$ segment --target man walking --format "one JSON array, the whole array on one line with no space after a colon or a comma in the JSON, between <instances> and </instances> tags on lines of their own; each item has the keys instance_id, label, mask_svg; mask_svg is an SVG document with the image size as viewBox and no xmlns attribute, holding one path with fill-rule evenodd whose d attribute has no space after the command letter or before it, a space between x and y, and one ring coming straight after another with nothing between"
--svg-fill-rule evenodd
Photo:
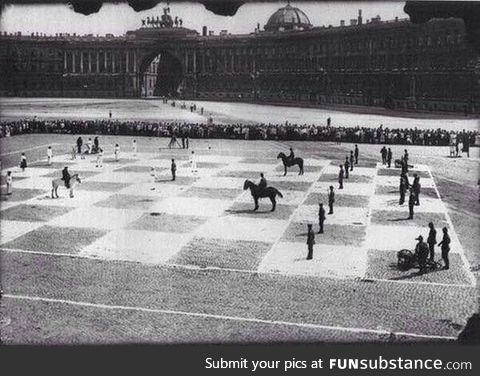
<instances>
[{"instance_id":1,"label":"man walking","mask_svg":"<svg viewBox=\"0 0 480 376\"><path fill-rule=\"evenodd\" d=\"M76 142L77 146L77 153L80 154L81 154L82 150L83 140L81 136L79 137L78 138Z\"/></svg>"},{"instance_id":2,"label":"man walking","mask_svg":"<svg viewBox=\"0 0 480 376\"><path fill-rule=\"evenodd\" d=\"M172 159L171 166L172 181L175 181L176 179L176 164L174 159Z\"/></svg>"},{"instance_id":3,"label":"man walking","mask_svg":"<svg viewBox=\"0 0 480 376\"><path fill-rule=\"evenodd\" d=\"M319 224L319 234L324 233L324 222L326 218L325 215L325 210L323 207L323 203L319 203L319 210L318 214Z\"/></svg>"},{"instance_id":4,"label":"man walking","mask_svg":"<svg viewBox=\"0 0 480 376\"><path fill-rule=\"evenodd\" d=\"M315 243L315 235L313 230L312 229L312 224L308 224L307 243L308 252L307 256L307 260L311 260L313 257L313 246Z\"/></svg>"},{"instance_id":5,"label":"man walking","mask_svg":"<svg viewBox=\"0 0 480 376\"><path fill-rule=\"evenodd\" d=\"M410 193L408 202L409 210L409 215L408 219L413 219L414 215L414 211L415 195L412 188L411 190L410 188Z\"/></svg>"},{"instance_id":6,"label":"man walking","mask_svg":"<svg viewBox=\"0 0 480 376\"><path fill-rule=\"evenodd\" d=\"M355 160L355 164L358 164L359 150L358 146L356 143L354 152Z\"/></svg>"},{"instance_id":7,"label":"man walking","mask_svg":"<svg viewBox=\"0 0 480 376\"><path fill-rule=\"evenodd\" d=\"M119 160L119 158L120 148L118 144L115 144L114 153L115 157L115 161L118 162Z\"/></svg>"},{"instance_id":8,"label":"man walking","mask_svg":"<svg viewBox=\"0 0 480 376\"><path fill-rule=\"evenodd\" d=\"M12 193L12 187L13 181L12 172L10 171L7 172L6 181L6 193L7 195L11 195Z\"/></svg>"},{"instance_id":9,"label":"man walking","mask_svg":"<svg viewBox=\"0 0 480 376\"><path fill-rule=\"evenodd\" d=\"M353 171L354 165L353 167L354 163L354 155L352 149L350 152L350 171Z\"/></svg>"},{"instance_id":10,"label":"man walking","mask_svg":"<svg viewBox=\"0 0 480 376\"><path fill-rule=\"evenodd\" d=\"M444 270L448 270L449 268L449 261L448 254L450 250L450 244L451 240L449 236L447 227L443 227L442 232L443 230L443 236L442 241L438 244L441 248L441 252L442 258L444 262Z\"/></svg>"},{"instance_id":11,"label":"man walking","mask_svg":"<svg viewBox=\"0 0 480 376\"><path fill-rule=\"evenodd\" d=\"M47 157L48 165L51 165L53 161L53 152L51 146L48 146L47 153Z\"/></svg>"},{"instance_id":12,"label":"man walking","mask_svg":"<svg viewBox=\"0 0 480 376\"><path fill-rule=\"evenodd\" d=\"M339 176L338 174L339 189L343 189L343 185L344 173L343 165L338 166L340 167Z\"/></svg>"},{"instance_id":13,"label":"man walking","mask_svg":"<svg viewBox=\"0 0 480 376\"><path fill-rule=\"evenodd\" d=\"M132 150L133 156L136 156L137 152L137 142L135 138L132 142Z\"/></svg>"},{"instance_id":14,"label":"man walking","mask_svg":"<svg viewBox=\"0 0 480 376\"><path fill-rule=\"evenodd\" d=\"M389 169L391 166L392 157L392 153L391 148L388 148L387 155L387 165Z\"/></svg>"},{"instance_id":15,"label":"man walking","mask_svg":"<svg viewBox=\"0 0 480 376\"><path fill-rule=\"evenodd\" d=\"M417 256L419 267L420 268L419 273L424 273L426 270L426 263L428 255L429 250L427 244L423 241L423 237L421 235L415 239L419 241L418 242L415 249L415 253Z\"/></svg>"},{"instance_id":16,"label":"man walking","mask_svg":"<svg viewBox=\"0 0 480 376\"><path fill-rule=\"evenodd\" d=\"M347 156L345 161L344 164L345 175L345 179L348 179L349 177L349 168L350 166L348 156Z\"/></svg>"},{"instance_id":17,"label":"man walking","mask_svg":"<svg viewBox=\"0 0 480 376\"><path fill-rule=\"evenodd\" d=\"M400 183L399 188L400 194L399 205L403 205L403 204L405 201L405 196L406 192L409 187L408 179L406 175L405 174L401 174L400 179Z\"/></svg>"},{"instance_id":18,"label":"man walking","mask_svg":"<svg viewBox=\"0 0 480 376\"><path fill-rule=\"evenodd\" d=\"M419 206L420 205L419 200L420 188L421 188L419 180L421 180L420 179L417 174L414 174L414 180L412 186L415 196L415 206Z\"/></svg>"},{"instance_id":19,"label":"man walking","mask_svg":"<svg viewBox=\"0 0 480 376\"><path fill-rule=\"evenodd\" d=\"M436 230L432 222L431 221L428 225L430 230L429 229L429 234L427 239L427 243L429 247L429 257L430 261L434 261L434 247L437 242L436 239Z\"/></svg>"},{"instance_id":20,"label":"man walking","mask_svg":"<svg viewBox=\"0 0 480 376\"><path fill-rule=\"evenodd\" d=\"M329 187L330 190L328 194L328 198L329 210L328 214L331 215L333 214L333 207L335 200L335 198L334 187L332 186Z\"/></svg>"},{"instance_id":21,"label":"man walking","mask_svg":"<svg viewBox=\"0 0 480 376\"><path fill-rule=\"evenodd\" d=\"M385 146L383 146L381 150L382 164L383 165L387 164L386 163L387 157L387 150Z\"/></svg>"}]
</instances>

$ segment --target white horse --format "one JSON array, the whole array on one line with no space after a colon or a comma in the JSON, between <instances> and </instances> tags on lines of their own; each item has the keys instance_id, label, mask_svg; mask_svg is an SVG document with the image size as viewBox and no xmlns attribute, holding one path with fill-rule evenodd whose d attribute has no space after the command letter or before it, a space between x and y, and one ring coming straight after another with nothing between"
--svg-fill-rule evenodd
<instances>
[{"instance_id":1,"label":"white horse","mask_svg":"<svg viewBox=\"0 0 480 376\"><path fill-rule=\"evenodd\" d=\"M52 186L51 197L54 198L59 198L58 191L57 193L58 188L60 185L64 185L64 181L60 178L52 180ZM73 191L73 187L74 187L76 183L81 183L81 181L78 175L79 174L74 174L71 176L70 183L70 198L74 198ZM56 197L54 197L54 192L55 194Z\"/></svg>"}]
</instances>

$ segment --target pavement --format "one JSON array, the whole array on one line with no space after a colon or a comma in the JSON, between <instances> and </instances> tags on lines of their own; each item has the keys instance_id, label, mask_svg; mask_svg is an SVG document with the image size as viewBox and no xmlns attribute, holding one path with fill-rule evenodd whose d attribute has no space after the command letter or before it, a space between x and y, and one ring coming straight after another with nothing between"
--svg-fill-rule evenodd
<instances>
[{"instance_id":1,"label":"pavement","mask_svg":"<svg viewBox=\"0 0 480 376\"><path fill-rule=\"evenodd\" d=\"M453 340L477 308L475 277L446 205L441 198L429 165L415 164L425 194L413 220L407 220L408 208L397 204L398 170L380 165L371 157L361 157L342 190L337 189L337 146L330 145L323 150L313 143L297 154L305 159L305 175L298 175L294 167L284 178L281 165L274 157L288 145L274 142L232 143L204 139L194 145L199 171L192 172L189 162L190 150L153 148L151 140L138 140L140 153L133 154L123 141L119 162L107 154L103 167L96 167L95 157L72 160L68 154L56 154L52 166L43 159L30 165L24 172L13 166L14 195L2 196L0 242L2 261L3 315L8 323L1 328L4 343L42 343L193 342L382 341ZM429 220L434 221L437 230L448 226L452 238L451 269L418 274L416 270L400 271L396 266L396 252L403 248L412 249L419 234L426 235ZM328 185L335 185L337 202L333 215L327 215L324 234L317 234L313 260L306 261L306 227L311 222L316 230L318 201L324 200ZM270 201L262 200L258 212L253 212L253 199L242 188L245 179L258 180L260 172L264 172L270 184L283 193L275 212L270 212ZM51 179L60 175L65 164L82 178L71 199L63 188L59 188L60 199L50 199ZM171 181L169 167L171 157L177 160L177 181ZM150 175L153 166L158 176Z\"/></svg>"}]
</instances>

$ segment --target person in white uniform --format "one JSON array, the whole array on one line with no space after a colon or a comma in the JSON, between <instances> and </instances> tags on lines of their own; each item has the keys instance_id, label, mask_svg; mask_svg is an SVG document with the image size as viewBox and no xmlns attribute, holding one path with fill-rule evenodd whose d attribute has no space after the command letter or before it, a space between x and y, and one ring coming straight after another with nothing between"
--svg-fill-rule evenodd
<instances>
[{"instance_id":1,"label":"person in white uniform","mask_svg":"<svg viewBox=\"0 0 480 376\"><path fill-rule=\"evenodd\" d=\"M192 172L193 173L197 172L197 166L196 157L194 151L192 151L191 156L190 162L191 166Z\"/></svg>"},{"instance_id":2,"label":"person in white uniform","mask_svg":"<svg viewBox=\"0 0 480 376\"><path fill-rule=\"evenodd\" d=\"M51 165L53 161L53 151L50 145L47 150L47 157L48 165Z\"/></svg>"}]
</instances>

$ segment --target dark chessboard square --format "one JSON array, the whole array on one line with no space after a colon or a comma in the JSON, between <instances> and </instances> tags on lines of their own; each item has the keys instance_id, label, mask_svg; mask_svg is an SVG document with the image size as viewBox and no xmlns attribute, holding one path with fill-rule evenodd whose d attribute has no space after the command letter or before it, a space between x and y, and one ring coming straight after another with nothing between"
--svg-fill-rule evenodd
<instances>
[{"instance_id":1,"label":"dark chessboard square","mask_svg":"<svg viewBox=\"0 0 480 376\"><path fill-rule=\"evenodd\" d=\"M396 176L400 177L401 172L400 169L394 169L382 168L378 170L378 175L381 176ZM415 172L420 178L431 178L430 174L426 171L414 170L409 170L408 175L409 178L413 179L414 177Z\"/></svg>"},{"instance_id":2,"label":"dark chessboard square","mask_svg":"<svg viewBox=\"0 0 480 376\"><path fill-rule=\"evenodd\" d=\"M239 163L252 164L276 164L280 162L282 162L281 161L274 158L261 158L247 157L240 160Z\"/></svg>"},{"instance_id":3,"label":"dark chessboard square","mask_svg":"<svg viewBox=\"0 0 480 376\"><path fill-rule=\"evenodd\" d=\"M76 171L73 167L70 171L70 168L69 171L70 175L78 174L81 180L91 177L95 176L103 172L104 171ZM62 178L62 170L57 170L40 176L44 177L48 177L53 179L56 178Z\"/></svg>"},{"instance_id":4,"label":"dark chessboard square","mask_svg":"<svg viewBox=\"0 0 480 376\"><path fill-rule=\"evenodd\" d=\"M137 159L125 158L119 158L118 162L114 157L108 157L103 159L104 164L121 164L134 163L138 161Z\"/></svg>"},{"instance_id":5,"label":"dark chessboard square","mask_svg":"<svg viewBox=\"0 0 480 376\"><path fill-rule=\"evenodd\" d=\"M195 237L180 250L169 262L178 264L191 265L202 267L208 267L229 268L245 270L256 270L263 258L273 244L255 241L242 241L218 239L199 238Z\"/></svg>"},{"instance_id":6,"label":"dark chessboard square","mask_svg":"<svg viewBox=\"0 0 480 376\"><path fill-rule=\"evenodd\" d=\"M238 197L243 191L239 189L219 188L195 187L191 187L179 195L181 197L193 197L202 198L223 199L230 199L232 200Z\"/></svg>"},{"instance_id":7,"label":"dark chessboard square","mask_svg":"<svg viewBox=\"0 0 480 376\"><path fill-rule=\"evenodd\" d=\"M355 169L354 171L350 171L349 178L344 180L347 182L360 183L371 183L373 179L372 177L363 175L356 175L355 173ZM318 181L323 182L337 182L338 180L338 174L323 174L319 177Z\"/></svg>"},{"instance_id":8,"label":"dark chessboard square","mask_svg":"<svg viewBox=\"0 0 480 376\"><path fill-rule=\"evenodd\" d=\"M272 206L271 202L268 198L264 198L259 201L259 209L253 212L254 206L253 198L251 202L236 202L232 204L229 209L226 210L226 214L229 215L256 218L275 219L284 220L289 218L292 214L296 207L288 205L277 204L274 212L271 211Z\"/></svg>"},{"instance_id":9,"label":"dark chessboard square","mask_svg":"<svg viewBox=\"0 0 480 376\"><path fill-rule=\"evenodd\" d=\"M318 223L312 223L314 231L316 232L315 239L317 244L339 245L346 246L353 246L360 247L366 235L366 226L347 225L327 224L324 225L324 234L317 234L318 230ZM307 238L307 223L291 222L283 235L282 240L292 242L306 242Z\"/></svg>"},{"instance_id":10,"label":"dark chessboard square","mask_svg":"<svg viewBox=\"0 0 480 376\"><path fill-rule=\"evenodd\" d=\"M58 206L42 205L33 205L21 204L16 206L6 209L0 212L0 216L2 220L22 221L29 222L46 222L51 220L56 217L63 215L69 212L75 208L62 207Z\"/></svg>"},{"instance_id":11,"label":"dark chessboard square","mask_svg":"<svg viewBox=\"0 0 480 376\"><path fill-rule=\"evenodd\" d=\"M376 168L377 166L377 160L373 159L364 159L360 158L357 165L356 163L354 166L355 167L359 167Z\"/></svg>"},{"instance_id":12,"label":"dark chessboard square","mask_svg":"<svg viewBox=\"0 0 480 376\"><path fill-rule=\"evenodd\" d=\"M341 193L341 191L337 191L335 195L335 201L334 206L360 207L364 208L368 207L370 198L369 196L364 196L350 195ZM306 205L317 205L322 202L326 211L328 211L328 194L324 193L311 192L303 204Z\"/></svg>"},{"instance_id":13,"label":"dark chessboard square","mask_svg":"<svg viewBox=\"0 0 480 376\"><path fill-rule=\"evenodd\" d=\"M284 190L306 191L309 189L312 183L311 182L307 182L278 180L272 181L274 180L270 180L268 185L272 187L274 187L281 191Z\"/></svg>"},{"instance_id":14,"label":"dark chessboard square","mask_svg":"<svg viewBox=\"0 0 480 376\"><path fill-rule=\"evenodd\" d=\"M254 179L258 179L260 173L257 171L239 171L223 170L218 172L215 176L220 177L230 177L235 178L250 179L250 180Z\"/></svg>"},{"instance_id":15,"label":"dark chessboard square","mask_svg":"<svg viewBox=\"0 0 480 376\"><path fill-rule=\"evenodd\" d=\"M13 182L13 189L11 195L6 195L6 187L2 187L2 194L0 197L0 201L11 201L16 202L25 201L33 198L47 192L48 191L36 189L31 189L15 188L14 184Z\"/></svg>"},{"instance_id":16,"label":"dark chessboard square","mask_svg":"<svg viewBox=\"0 0 480 376\"><path fill-rule=\"evenodd\" d=\"M193 184L196 180L200 179L198 177L186 176L178 176L177 174L175 181L173 181L171 175L162 175L155 179L155 183L161 183L179 185L183 185L187 186Z\"/></svg>"},{"instance_id":17,"label":"dark chessboard square","mask_svg":"<svg viewBox=\"0 0 480 376\"><path fill-rule=\"evenodd\" d=\"M375 194L378 195L396 195L399 199L399 187L395 186L391 186L377 185L375 189ZM420 201L422 196L433 198L439 198L435 188L421 188L420 197ZM408 194L406 198L408 201Z\"/></svg>"},{"instance_id":18,"label":"dark chessboard square","mask_svg":"<svg viewBox=\"0 0 480 376\"><path fill-rule=\"evenodd\" d=\"M114 170L116 172L127 172L146 173L150 173L152 168L151 166L130 165L129 165L126 166L122 167L121 167ZM162 169L156 169L157 171L162 170L166 170L166 168Z\"/></svg>"},{"instance_id":19,"label":"dark chessboard square","mask_svg":"<svg viewBox=\"0 0 480 376\"><path fill-rule=\"evenodd\" d=\"M25 234L1 246L5 248L19 249L28 251L56 253L77 254L86 246L92 243L99 238L108 232L94 228L81 228L55 227L46 225Z\"/></svg>"},{"instance_id":20,"label":"dark chessboard square","mask_svg":"<svg viewBox=\"0 0 480 376\"><path fill-rule=\"evenodd\" d=\"M72 162L52 162L50 165L46 160L44 161L34 162L28 165L31 167L39 167L51 169L55 169L60 170L67 166L68 166L70 170L70 167L74 165Z\"/></svg>"},{"instance_id":21,"label":"dark chessboard square","mask_svg":"<svg viewBox=\"0 0 480 376\"><path fill-rule=\"evenodd\" d=\"M115 194L110 196L104 200L98 202L94 204L94 206L121 209L128 209L149 210L153 204L159 200L157 198L149 196L139 196L133 195Z\"/></svg>"},{"instance_id":22,"label":"dark chessboard square","mask_svg":"<svg viewBox=\"0 0 480 376\"><path fill-rule=\"evenodd\" d=\"M157 156L152 159L159 160L165 160L169 162L167 163L170 163L172 158L178 163L178 161L185 161L189 160L190 156L190 154L179 154L179 153L178 149L177 152L162 152Z\"/></svg>"},{"instance_id":23,"label":"dark chessboard square","mask_svg":"<svg viewBox=\"0 0 480 376\"><path fill-rule=\"evenodd\" d=\"M184 215L178 215L154 212L150 212L144 214L138 219L127 226L127 229L131 229L149 231L165 232L184 233L188 233L192 232L207 220L207 217L200 217Z\"/></svg>"},{"instance_id":24,"label":"dark chessboard square","mask_svg":"<svg viewBox=\"0 0 480 376\"><path fill-rule=\"evenodd\" d=\"M304 172L320 172L325 167L321 165L318 166L314 165L313 166L309 165L304 165ZM298 172L299 170L298 164L297 166L294 166L287 168L288 173L289 172ZM275 168L275 171L280 172L284 172L284 166L282 165L280 165Z\"/></svg>"},{"instance_id":25,"label":"dark chessboard square","mask_svg":"<svg viewBox=\"0 0 480 376\"><path fill-rule=\"evenodd\" d=\"M397 264L397 251L388 251L368 250L367 270L365 278L385 279L397 281L423 282L453 284L470 284L471 282L466 270L463 266L463 262L459 254L449 252L450 270L442 270L443 264L440 252L435 253L435 260L438 264L436 269L428 269L427 273L419 274L419 268L413 268L409 270L400 270Z\"/></svg>"},{"instance_id":26,"label":"dark chessboard square","mask_svg":"<svg viewBox=\"0 0 480 376\"><path fill-rule=\"evenodd\" d=\"M115 192L125 188L129 186L130 184L125 183L103 182L90 181L86 181L76 186L76 189L80 190L95 191L100 191Z\"/></svg>"},{"instance_id":27,"label":"dark chessboard square","mask_svg":"<svg viewBox=\"0 0 480 376\"><path fill-rule=\"evenodd\" d=\"M424 226L426 227L429 222L433 222L437 228L440 228L448 225L448 223L445 214L441 213L427 212L415 212L414 208L414 219L408 219L408 207L404 203L405 211L387 210L373 210L371 214L371 224L384 225L407 226Z\"/></svg>"},{"instance_id":28,"label":"dark chessboard square","mask_svg":"<svg viewBox=\"0 0 480 376\"><path fill-rule=\"evenodd\" d=\"M212 162L197 162L197 168L199 169L203 168L208 169L218 169L226 167L228 164ZM190 167L190 163L188 162L183 164L182 163L182 167L186 167L188 168Z\"/></svg>"}]
</instances>

